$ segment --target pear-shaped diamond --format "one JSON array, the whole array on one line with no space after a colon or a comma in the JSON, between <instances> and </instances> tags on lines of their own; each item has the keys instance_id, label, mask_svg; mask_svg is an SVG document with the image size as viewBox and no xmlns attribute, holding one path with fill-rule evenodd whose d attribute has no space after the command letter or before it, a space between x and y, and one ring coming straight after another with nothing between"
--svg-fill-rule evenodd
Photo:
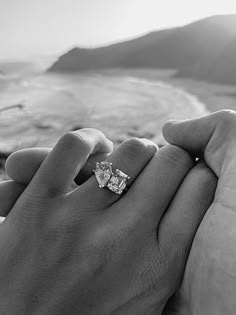
<instances>
[{"instance_id":1,"label":"pear-shaped diamond","mask_svg":"<svg viewBox=\"0 0 236 315\"><path fill-rule=\"evenodd\" d=\"M100 188L105 188L112 174L112 163L111 163L104 161L102 162L97 162L96 164L95 175L98 182Z\"/></svg>"}]
</instances>

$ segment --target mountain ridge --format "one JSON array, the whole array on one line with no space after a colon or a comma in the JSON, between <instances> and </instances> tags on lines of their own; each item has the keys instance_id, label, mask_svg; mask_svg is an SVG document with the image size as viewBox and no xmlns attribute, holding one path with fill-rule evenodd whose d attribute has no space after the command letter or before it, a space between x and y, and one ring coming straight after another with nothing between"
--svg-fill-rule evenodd
<instances>
[{"instance_id":1,"label":"mountain ridge","mask_svg":"<svg viewBox=\"0 0 236 315\"><path fill-rule=\"evenodd\" d=\"M231 15L219 15L210 17L194 22L182 27L173 28L152 32L141 37L131 40L103 47L89 49L76 47L64 54L49 68L48 72L75 72L113 68L147 68L176 69L179 76L185 76L210 81L229 84L236 84L236 57L236 18L236 14Z\"/></svg>"}]
</instances>

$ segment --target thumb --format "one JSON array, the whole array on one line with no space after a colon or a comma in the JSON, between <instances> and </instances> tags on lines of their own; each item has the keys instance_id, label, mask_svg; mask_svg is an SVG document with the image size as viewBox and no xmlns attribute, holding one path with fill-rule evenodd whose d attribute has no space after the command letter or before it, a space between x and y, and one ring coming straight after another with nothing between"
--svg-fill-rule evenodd
<instances>
[{"instance_id":1,"label":"thumb","mask_svg":"<svg viewBox=\"0 0 236 315\"><path fill-rule=\"evenodd\" d=\"M226 175L227 171L230 170L235 169L236 163L235 157L236 151L236 112L232 111L224 110L200 118L183 121L168 121L163 127L163 137L170 143L181 147L196 157L204 157L205 161L218 177L223 174Z\"/></svg>"}]
</instances>

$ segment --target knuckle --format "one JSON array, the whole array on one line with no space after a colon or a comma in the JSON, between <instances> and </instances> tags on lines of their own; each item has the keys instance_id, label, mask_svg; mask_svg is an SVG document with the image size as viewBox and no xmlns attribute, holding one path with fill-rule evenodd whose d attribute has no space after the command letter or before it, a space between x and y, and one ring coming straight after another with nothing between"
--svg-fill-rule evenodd
<instances>
[{"instance_id":1,"label":"knuckle","mask_svg":"<svg viewBox=\"0 0 236 315\"><path fill-rule=\"evenodd\" d=\"M168 145L164 147L163 147L160 151L166 160L168 164L172 166L181 165L193 165L193 160L189 153L187 152L183 149L177 146L173 145Z\"/></svg>"},{"instance_id":2,"label":"knuckle","mask_svg":"<svg viewBox=\"0 0 236 315\"><path fill-rule=\"evenodd\" d=\"M66 146L66 147L74 144L77 142L77 139L74 133L75 132L69 132L65 133L59 140L58 143L59 145Z\"/></svg>"},{"instance_id":3,"label":"knuckle","mask_svg":"<svg viewBox=\"0 0 236 315\"><path fill-rule=\"evenodd\" d=\"M123 242L127 240L127 235L123 230L116 231L112 228L107 226L107 220L100 225L93 226L93 230L88 233L89 237L86 238L86 247L92 255L95 258L104 266L110 265L113 260L115 256L119 255L121 248L124 244Z\"/></svg>"},{"instance_id":4,"label":"knuckle","mask_svg":"<svg viewBox=\"0 0 236 315\"><path fill-rule=\"evenodd\" d=\"M112 258L114 254L114 251L116 247L114 238L111 237L111 235L107 235L107 233L96 231L97 232L93 232L95 231L88 233L88 236L85 242L84 242L86 250L87 255L87 259L88 261L92 261L94 264L94 268L96 269L96 273L98 273L103 272L103 271L108 264L109 266L113 259Z\"/></svg>"},{"instance_id":5,"label":"knuckle","mask_svg":"<svg viewBox=\"0 0 236 315\"><path fill-rule=\"evenodd\" d=\"M99 226L95 226L94 225L93 230L90 230L87 236L86 241L86 247L92 250L90 251L96 253L103 252L104 247L106 247L107 242L108 238L107 236L107 232L103 225Z\"/></svg>"},{"instance_id":6,"label":"knuckle","mask_svg":"<svg viewBox=\"0 0 236 315\"><path fill-rule=\"evenodd\" d=\"M84 138L81 134L74 132L67 132L62 136L58 142L59 147L60 146L63 146L64 150L67 150L64 152L70 151L72 148L77 147L79 146L80 148L87 149L88 146Z\"/></svg>"},{"instance_id":7,"label":"knuckle","mask_svg":"<svg viewBox=\"0 0 236 315\"><path fill-rule=\"evenodd\" d=\"M147 141L142 139L136 138L130 138L126 140L125 140L122 145L125 152L130 158L130 159L134 160L138 157L136 156L149 156L151 152L153 155L156 151L157 150L155 144L151 145L150 144L151 142L149 141L147 146Z\"/></svg>"}]
</instances>

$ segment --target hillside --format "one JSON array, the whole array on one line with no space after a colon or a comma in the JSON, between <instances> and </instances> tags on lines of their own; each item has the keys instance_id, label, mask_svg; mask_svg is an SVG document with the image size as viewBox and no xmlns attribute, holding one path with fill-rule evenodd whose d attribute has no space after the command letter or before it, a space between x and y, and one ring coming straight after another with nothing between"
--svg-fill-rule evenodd
<instances>
[{"instance_id":1,"label":"hillside","mask_svg":"<svg viewBox=\"0 0 236 315\"><path fill-rule=\"evenodd\" d=\"M119 67L120 68L162 68L177 69L180 76L186 76L203 79L216 82L235 84L236 80L234 73L236 73L236 62L234 62L236 57L236 13L235 15L219 16L210 17L190 24L186 26L153 32L145 36L129 41L104 47L92 49L79 48L75 48L60 57L52 66L49 70L51 72L75 72Z\"/></svg>"},{"instance_id":2,"label":"hillside","mask_svg":"<svg viewBox=\"0 0 236 315\"><path fill-rule=\"evenodd\" d=\"M164 31L154 32L146 35L140 38L104 47L94 49L74 48L67 53L61 56L58 61L53 64L49 71L56 72L76 72L85 70L89 70L109 68L120 67L124 66L129 58L133 58L136 54L142 50L147 47L152 47L153 43L157 43L164 38L169 34L173 32L173 30L162 30Z\"/></svg>"},{"instance_id":3,"label":"hillside","mask_svg":"<svg viewBox=\"0 0 236 315\"><path fill-rule=\"evenodd\" d=\"M233 85L236 85L236 38L229 43L223 47L221 51L213 58L208 62L203 62L196 67L197 68L191 67L178 72L178 76L187 77L192 77L197 79L204 80L211 82Z\"/></svg>"}]
</instances>

